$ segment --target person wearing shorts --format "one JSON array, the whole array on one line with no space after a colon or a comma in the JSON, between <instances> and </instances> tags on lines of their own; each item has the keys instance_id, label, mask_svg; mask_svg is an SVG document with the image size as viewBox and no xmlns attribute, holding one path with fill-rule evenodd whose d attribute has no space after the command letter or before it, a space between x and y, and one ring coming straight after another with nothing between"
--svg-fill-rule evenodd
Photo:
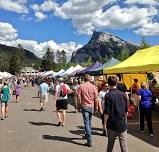
<instances>
[{"instance_id":1,"label":"person wearing shorts","mask_svg":"<svg viewBox=\"0 0 159 152\"><path fill-rule=\"evenodd\" d=\"M1 111L2 115L1 120L5 120L3 119L8 117L8 102L10 98L10 94L11 94L10 88L8 84L8 81L6 81L5 80L4 85L1 90Z\"/></svg>"},{"instance_id":2,"label":"person wearing shorts","mask_svg":"<svg viewBox=\"0 0 159 152\"><path fill-rule=\"evenodd\" d=\"M49 91L49 87L45 80L45 78L42 83L41 83L39 87L40 93L40 111L44 111L46 107L46 103L48 102L48 93L47 92Z\"/></svg>"},{"instance_id":3,"label":"person wearing shorts","mask_svg":"<svg viewBox=\"0 0 159 152\"><path fill-rule=\"evenodd\" d=\"M68 100L67 102L68 97L67 99L67 94L65 96L61 96L60 94L61 90L61 86L64 85L65 85L66 89L67 89L67 93L68 93L72 92L71 91L68 85L64 83L63 78L59 78L58 81L59 79L59 83L56 87L55 100L56 105L56 109L58 120L59 121L57 125L58 126L62 125L63 127L65 124L65 120L66 114L65 110L67 109Z\"/></svg>"}]
</instances>

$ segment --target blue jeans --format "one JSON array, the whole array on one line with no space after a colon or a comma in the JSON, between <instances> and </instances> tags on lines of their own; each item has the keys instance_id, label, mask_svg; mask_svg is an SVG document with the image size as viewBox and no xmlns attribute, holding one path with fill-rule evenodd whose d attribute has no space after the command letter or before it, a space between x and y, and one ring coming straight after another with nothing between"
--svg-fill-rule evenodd
<instances>
[{"instance_id":1,"label":"blue jeans","mask_svg":"<svg viewBox=\"0 0 159 152\"><path fill-rule=\"evenodd\" d=\"M90 144L92 143L92 139L91 128L91 123L93 111L93 108L85 107L83 109L82 107L82 112L83 118L85 129L87 139L87 143Z\"/></svg>"}]
</instances>

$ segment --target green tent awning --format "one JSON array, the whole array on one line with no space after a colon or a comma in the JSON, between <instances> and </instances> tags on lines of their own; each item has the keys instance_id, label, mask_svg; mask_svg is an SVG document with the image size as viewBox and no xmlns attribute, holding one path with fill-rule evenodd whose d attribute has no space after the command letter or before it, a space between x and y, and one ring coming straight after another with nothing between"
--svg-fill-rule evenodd
<instances>
[{"instance_id":1,"label":"green tent awning","mask_svg":"<svg viewBox=\"0 0 159 152\"><path fill-rule=\"evenodd\" d=\"M111 67L115 65L116 65L122 61L120 61L114 58L112 58L110 59L105 63L99 67L92 70L88 72L87 73L91 75L97 76L98 75L103 75L103 69Z\"/></svg>"}]
</instances>

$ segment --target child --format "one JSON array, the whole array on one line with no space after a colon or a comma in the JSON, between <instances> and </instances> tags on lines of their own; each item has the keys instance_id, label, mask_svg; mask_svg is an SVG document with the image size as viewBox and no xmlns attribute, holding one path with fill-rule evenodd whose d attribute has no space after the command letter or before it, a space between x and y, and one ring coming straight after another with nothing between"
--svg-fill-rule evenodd
<instances>
[{"instance_id":1,"label":"child","mask_svg":"<svg viewBox=\"0 0 159 152\"><path fill-rule=\"evenodd\" d=\"M132 98L131 100L130 98L128 108L128 113L127 118L129 119L133 119L134 118L135 108Z\"/></svg>"}]
</instances>

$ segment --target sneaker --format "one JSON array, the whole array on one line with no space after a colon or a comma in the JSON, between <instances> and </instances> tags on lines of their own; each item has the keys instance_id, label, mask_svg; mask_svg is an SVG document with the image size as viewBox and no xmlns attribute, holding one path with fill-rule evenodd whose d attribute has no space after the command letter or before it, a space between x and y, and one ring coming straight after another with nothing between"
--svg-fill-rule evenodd
<instances>
[{"instance_id":1,"label":"sneaker","mask_svg":"<svg viewBox=\"0 0 159 152\"><path fill-rule=\"evenodd\" d=\"M75 111L76 114L78 112L76 108Z\"/></svg>"},{"instance_id":2,"label":"sneaker","mask_svg":"<svg viewBox=\"0 0 159 152\"><path fill-rule=\"evenodd\" d=\"M4 120L4 118L1 118L1 120Z\"/></svg>"},{"instance_id":3,"label":"sneaker","mask_svg":"<svg viewBox=\"0 0 159 152\"><path fill-rule=\"evenodd\" d=\"M144 130L140 130L140 133L144 133Z\"/></svg>"},{"instance_id":4,"label":"sneaker","mask_svg":"<svg viewBox=\"0 0 159 152\"><path fill-rule=\"evenodd\" d=\"M66 125L64 123L60 123L62 124L60 125L64 127Z\"/></svg>"},{"instance_id":5,"label":"sneaker","mask_svg":"<svg viewBox=\"0 0 159 152\"><path fill-rule=\"evenodd\" d=\"M84 146L91 147L92 147L92 144L90 143L85 143Z\"/></svg>"},{"instance_id":6,"label":"sneaker","mask_svg":"<svg viewBox=\"0 0 159 152\"><path fill-rule=\"evenodd\" d=\"M85 133L82 137L83 139L87 139L87 137Z\"/></svg>"},{"instance_id":7,"label":"sneaker","mask_svg":"<svg viewBox=\"0 0 159 152\"><path fill-rule=\"evenodd\" d=\"M60 122L55 126L59 126L63 123Z\"/></svg>"},{"instance_id":8,"label":"sneaker","mask_svg":"<svg viewBox=\"0 0 159 152\"><path fill-rule=\"evenodd\" d=\"M107 136L107 135L106 131L103 131L102 136Z\"/></svg>"},{"instance_id":9,"label":"sneaker","mask_svg":"<svg viewBox=\"0 0 159 152\"><path fill-rule=\"evenodd\" d=\"M42 109L41 107L39 111L43 111L43 107Z\"/></svg>"},{"instance_id":10,"label":"sneaker","mask_svg":"<svg viewBox=\"0 0 159 152\"><path fill-rule=\"evenodd\" d=\"M8 118L8 114L7 115L6 113L5 118Z\"/></svg>"},{"instance_id":11,"label":"sneaker","mask_svg":"<svg viewBox=\"0 0 159 152\"><path fill-rule=\"evenodd\" d=\"M148 134L152 137L155 135L152 134Z\"/></svg>"}]
</instances>

